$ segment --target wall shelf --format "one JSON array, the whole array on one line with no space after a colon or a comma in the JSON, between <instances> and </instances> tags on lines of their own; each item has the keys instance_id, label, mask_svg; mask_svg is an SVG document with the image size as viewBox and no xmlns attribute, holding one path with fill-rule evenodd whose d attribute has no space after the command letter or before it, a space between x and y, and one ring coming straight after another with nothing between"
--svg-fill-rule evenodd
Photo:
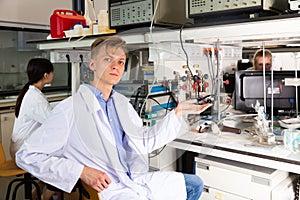
<instances>
[{"instance_id":1,"label":"wall shelf","mask_svg":"<svg viewBox=\"0 0 300 200\"><path fill-rule=\"evenodd\" d=\"M254 46L261 46L263 42L266 46L275 45L285 45L291 43L300 43L300 17L295 17L291 18L277 19L272 20L249 22L203 27L183 28L182 35L183 40L192 40L195 42L209 44L214 44L219 40L221 44L236 45L245 47ZM116 34L122 37L126 41L128 45L140 45L152 43L175 41L179 41L179 29L165 29L161 28L152 32L149 31L149 27L146 32L144 27L137 29L133 29L129 31ZM36 43L38 48L42 50L61 49L88 48L96 38L103 35L92 35L94 36L78 37L70 39L66 38L38 41L29 41Z\"/></svg>"}]
</instances>

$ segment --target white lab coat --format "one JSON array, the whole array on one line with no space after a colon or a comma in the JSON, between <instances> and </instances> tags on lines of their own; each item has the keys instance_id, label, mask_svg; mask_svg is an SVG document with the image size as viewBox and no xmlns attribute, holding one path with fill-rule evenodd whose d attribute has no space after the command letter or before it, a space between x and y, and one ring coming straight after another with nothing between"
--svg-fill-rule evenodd
<instances>
[{"instance_id":1,"label":"white lab coat","mask_svg":"<svg viewBox=\"0 0 300 200\"><path fill-rule=\"evenodd\" d=\"M112 181L108 188L101 192L101 199L133 199L140 200L144 199L159 200L171 199L180 200L186 199L186 190L183 174L175 172L148 172L148 154L154 150L173 140L181 133L187 130L187 127L183 120L179 120L173 111L170 113L154 127L143 127L142 121L125 96L115 92L113 96L115 104L121 123L126 134L125 139L125 148L127 152L127 161L132 176L131 180L124 171L118 159L118 154L113 134L106 116L94 95L87 86L81 85L77 93L73 96L63 101L55 107L48 119L25 143L17 153L16 159L18 166L28 171L41 180L68 192L70 192L79 178L84 166L93 167L106 172Z\"/></svg>"},{"instance_id":2,"label":"white lab coat","mask_svg":"<svg viewBox=\"0 0 300 200\"><path fill-rule=\"evenodd\" d=\"M46 120L50 113L52 109L47 99L43 93L39 89L32 85L30 85L28 90L25 94L21 105L18 118L15 118L12 136L11 135L10 155L14 158L16 152L21 146L24 142L31 134L33 132Z\"/></svg>"}]
</instances>

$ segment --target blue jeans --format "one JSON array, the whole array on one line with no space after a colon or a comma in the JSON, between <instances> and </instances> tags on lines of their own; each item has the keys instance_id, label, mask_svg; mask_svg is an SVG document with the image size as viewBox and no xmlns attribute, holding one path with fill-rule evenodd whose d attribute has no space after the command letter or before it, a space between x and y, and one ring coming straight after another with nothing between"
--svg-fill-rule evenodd
<instances>
[{"instance_id":1,"label":"blue jeans","mask_svg":"<svg viewBox=\"0 0 300 200\"><path fill-rule=\"evenodd\" d=\"M200 197L202 193L203 187L204 187L203 182L197 175L191 174L183 174L184 176L186 187L187 196L187 200L198 200Z\"/></svg>"}]
</instances>

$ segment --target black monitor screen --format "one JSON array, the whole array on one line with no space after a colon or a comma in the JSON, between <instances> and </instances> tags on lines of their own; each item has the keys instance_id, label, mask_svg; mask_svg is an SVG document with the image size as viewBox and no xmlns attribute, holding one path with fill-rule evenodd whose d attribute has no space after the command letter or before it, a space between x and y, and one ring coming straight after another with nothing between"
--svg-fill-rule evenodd
<instances>
[{"instance_id":1,"label":"black monitor screen","mask_svg":"<svg viewBox=\"0 0 300 200\"><path fill-rule=\"evenodd\" d=\"M261 71L245 70L247 71L237 71L235 74L235 101L234 105L235 109L248 111L249 110L253 110L257 100L258 100L263 107L264 103L264 87L266 90L266 104L267 110L270 110L271 106L272 90L271 71L267 71L265 74L265 88L264 83L263 72ZM274 114L286 113L290 113L295 111L296 99L296 86L287 86L283 83L285 78L292 78L299 77L299 70L297 77L295 71L273 71L273 104Z\"/></svg>"}]
</instances>

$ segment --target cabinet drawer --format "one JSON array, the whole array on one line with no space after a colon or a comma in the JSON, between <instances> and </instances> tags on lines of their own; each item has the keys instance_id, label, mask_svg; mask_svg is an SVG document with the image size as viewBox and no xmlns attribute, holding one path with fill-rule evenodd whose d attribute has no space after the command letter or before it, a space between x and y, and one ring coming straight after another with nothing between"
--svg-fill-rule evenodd
<instances>
[{"instance_id":1,"label":"cabinet drawer","mask_svg":"<svg viewBox=\"0 0 300 200\"><path fill-rule=\"evenodd\" d=\"M214 188L206 187L206 185L199 200L251 200L247 198L246 198L223 191Z\"/></svg>"},{"instance_id":2,"label":"cabinet drawer","mask_svg":"<svg viewBox=\"0 0 300 200\"><path fill-rule=\"evenodd\" d=\"M196 173L203 181L205 186L209 188L214 188L221 191L225 191L231 194L234 194L241 197L253 199L271 199L271 194L273 189L281 182L288 177L288 172L281 171L269 168L257 166L229 160L207 156L203 158L195 158L196 164Z\"/></svg>"}]
</instances>

